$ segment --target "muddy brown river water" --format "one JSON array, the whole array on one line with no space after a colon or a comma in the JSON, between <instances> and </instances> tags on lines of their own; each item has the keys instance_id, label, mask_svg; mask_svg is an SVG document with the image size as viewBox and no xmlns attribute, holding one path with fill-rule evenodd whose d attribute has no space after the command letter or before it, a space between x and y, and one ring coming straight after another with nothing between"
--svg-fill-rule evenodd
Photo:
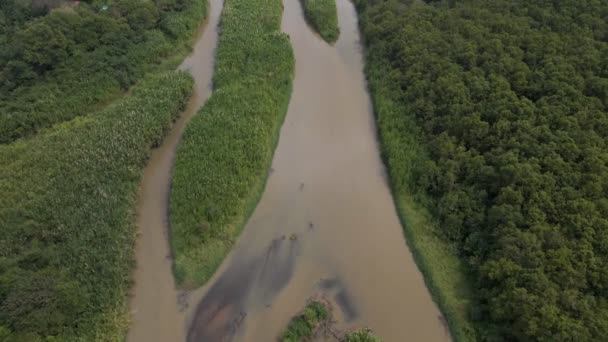
<instances>
[{"instance_id":1,"label":"muddy brown river water","mask_svg":"<svg viewBox=\"0 0 608 342\"><path fill-rule=\"evenodd\" d=\"M349 0L337 0L341 36L334 47L327 44L307 27L299 0L284 0L283 31L289 34L296 58L296 67L293 91L288 111L265 190L257 207L230 254L205 288L193 314L187 337L187 341L274 341L292 317L302 309L311 295L322 295L333 303L337 329L342 331L366 325L386 341L449 341L450 337L407 247L394 206L379 152L372 109L363 72L362 52L355 9Z\"/></svg>"}]
</instances>

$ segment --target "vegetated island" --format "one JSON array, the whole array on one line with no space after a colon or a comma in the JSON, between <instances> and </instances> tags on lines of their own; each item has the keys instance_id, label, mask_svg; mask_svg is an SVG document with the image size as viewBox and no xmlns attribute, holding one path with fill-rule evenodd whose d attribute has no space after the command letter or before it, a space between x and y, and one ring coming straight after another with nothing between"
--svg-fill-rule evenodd
<instances>
[{"instance_id":1,"label":"vegetated island","mask_svg":"<svg viewBox=\"0 0 608 342\"><path fill-rule=\"evenodd\" d=\"M381 339L373 335L371 329L365 328L358 329L345 333L338 333L332 330L332 306L328 301L322 298L314 298L309 300L305 308L291 320L279 339L280 342L302 342L315 340L315 338L321 338L333 340L341 342L382 342Z\"/></svg>"},{"instance_id":2,"label":"vegetated island","mask_svg":"<svg viewBox=\"0 0 608 342\"><path fill-rule=\"evenodd\" d=\"M338 38L340 33L335 0L300 0L303 6L305 16L309 24L320 34L323 39L329 43L334 43Z\"/></svg>"},{"instance_id":3,"label":"vegetated island","mask_svg":"<svg viewBox=\"0 0 608 342\"><path fill-rule=\"evenodd\" d=\"M170 209L171 245L174 257L174 272L177 283L184 288L198 287L210 278L229 251L257 203L263 191L282 122L286 114L292 87L294 68L294 57L289 38L281 32L282 4L276 0L225 0L220 25L220 30L213 81L214 89L212 96L198 114L188 123L177 151L170 197Z\"/></svg>"}]
</instances>

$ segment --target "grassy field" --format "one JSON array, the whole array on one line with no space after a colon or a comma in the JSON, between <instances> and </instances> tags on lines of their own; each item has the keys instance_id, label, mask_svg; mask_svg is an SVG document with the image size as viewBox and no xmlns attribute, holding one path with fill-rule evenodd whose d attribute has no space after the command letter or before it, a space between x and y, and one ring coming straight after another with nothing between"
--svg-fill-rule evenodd
<instances>
[{"instance_id":1,"label":"grassy field","mask_svg":"<svg viewBox=\"0 0 608 342\"><path fill-rule=\"evenodd\" d=\"M173 70L190 51L194 32L207 12L207 0L193 0L176 4L170 0L161 3L144 0L136 7L133 2L114 3L107 13L99 11L98 4L81 3L74 12L52 11L45 16L33 17L29 13L23 14L24 20L4 28L0 19L0 44L4 47L0 56L0 144L11 142L22 137L33 135L40 130L102 108L121 96L133 85L147 73ZM9 11L6 15L0 7L0 17L17 15ZM52 56L57 56L54 60L48 61Z\"/></svg>"},{"instance_id":2,"label":"grassy field","mask_svg":"<svg viewBox=\"0 0 608 342\"><path fill-rule=\"evenodd\" d=\"M303 311L291 320L287 328L280 338L280 342L291 342L308 341L314 336L317 330L322 323L330 320L331 316L327 307L324 303L314 300L309 302Z\"/></svg>"},{"instance_id":3,"label":"grassy field","mask_svg":"<svg viewBox=\"0 0 608 342\"><path fill-rule=\"evenodd\" d=\"M339 33L339 29L336 5L335 0L301 0L304 8L304 12L307 20L317 31L326 42L333 43L338 39Z\"/></svg>"},{"instance_id":4,"label":"grassy field","mask_svg":"<svg viewBox=\"0 0 608 342\"><path fill-rule=\"evenodd\" d=\"M135 236L134 207L140 178L151 147L158 145L187 101L193 85L191 77L184 73L170 73L156 76L149 75L135 87L130 95L93 114L75 119L41 132L32 138L0 146L0 275L0 341L123 341L128 322L127 296L133 264L133 247Z\"/></svg>"},{"instance_id":5,"label":"grassy field","mask_svg":"<svg viewBox=\"0 0 608 342\"><path fill-rule=\"evenodd\" d=\"M170 197L170 210L171 244L174 257L174 271L177 283L186 288L196 287L208 280L227 254L254 208L263 190L283 119L286 113L290 95L294 68L294 58L288 37L280 31L282 4L280 0L225 0L222 14L220 35L216 55L213 95L197 115L189 122L177 152Z\"/></svg>"}]
</instances>

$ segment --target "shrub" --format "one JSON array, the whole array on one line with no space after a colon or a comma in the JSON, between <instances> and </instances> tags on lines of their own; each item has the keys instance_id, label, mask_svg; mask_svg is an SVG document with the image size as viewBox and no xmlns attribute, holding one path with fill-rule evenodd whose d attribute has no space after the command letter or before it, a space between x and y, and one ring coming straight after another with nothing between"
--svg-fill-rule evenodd
<instances>
[{"instance_id":1,"label":"shrub","mask_svg":"<svg viewBox=\"0 0 608 342\"><path fill-rule=\"evenodd\" d=\"M292 319L286 330L281 336L280 341L285 342L295 342L307 340L313 337L318 327L324 322L330 320L330 313L325 303L313 300L308 303L303 312Z\"/></svg>"}]
</instances>

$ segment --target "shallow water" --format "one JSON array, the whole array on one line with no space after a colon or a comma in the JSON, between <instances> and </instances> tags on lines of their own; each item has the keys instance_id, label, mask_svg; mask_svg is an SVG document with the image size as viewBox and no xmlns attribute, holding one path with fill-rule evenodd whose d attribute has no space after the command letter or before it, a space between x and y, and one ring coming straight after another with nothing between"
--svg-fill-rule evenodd
<instances>
[{"instance_id":1,"label":"shallow water","mask_svg":"<svg viewBox=\"0 0 608 342\"><path fill-rule=\"evenodd\" d=\"M136 267L134 273L134 285L131 291L130 305L132 320L127 340L131 342L170 341L185 341L188 312L188 294L179 292L175 287L172 271L172 263L167 231L168 200L172 170L176 148L186 123L204 103L212 92L211 84L213 72L214 52L217 40L217 26L222 6L222 0L209 0L209 14L206 22L200 27L193 51L178 68L192 74L195 81L194 92L187 106L160 147L154 149L145 169L141 184L137 214L138 237L135 250L136 258Z\"/></svg>"},{"instance_id":2,"label":"shallow water","mask_svg":"<svg viewBox=\"0 0 608 342\"><path fill-rule=\"evenodd\" d=\"M341 35L335 46L327 45L306 25L299 0L284 0L283 31L289 34L296 58L296 68L293 92L268 181L262 198L231 253L204 289L188 333L188 341L273 341L312 295L321 295L332 302L337 329L342 331L366 325L386 341L449 341L450 337L407 247L394 206L379 153L373 114L363 72L362 51L360 43L355 9L348 0L337 0Z\"/></svg>"}]
</instances>

